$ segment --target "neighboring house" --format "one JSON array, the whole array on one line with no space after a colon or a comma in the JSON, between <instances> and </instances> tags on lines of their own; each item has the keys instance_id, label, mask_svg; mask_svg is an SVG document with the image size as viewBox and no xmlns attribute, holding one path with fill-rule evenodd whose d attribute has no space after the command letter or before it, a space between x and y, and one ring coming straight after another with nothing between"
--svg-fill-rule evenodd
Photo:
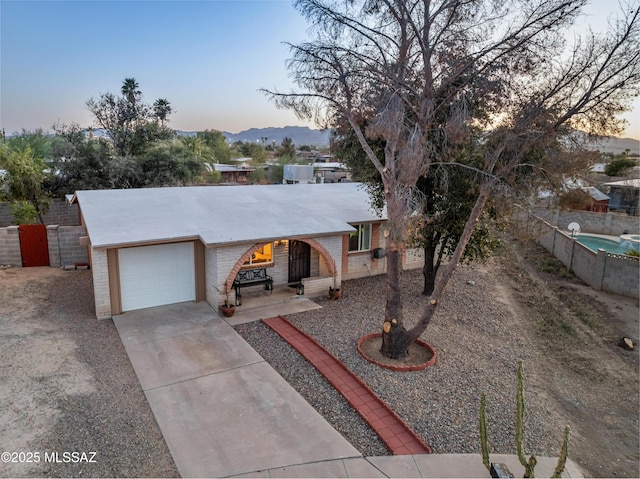
<instances>
[{"instance_id":1,"label":"neighboring house","mask_svg":"<svg viewBox=\"0 0 640 479\"><path fill-rule=\"evenodd\" d=\"M609 210L614 211L625 212L631 216L636 216L640 215L639 205L640 193L640 179L631 179L606 183L603 185L609 189L608 194L610 198L609 203Z\"/></svg>"},{"instance_id":2,"label":"neighboring house","mask_svg":"<svg viewBox=\"0 0 640 479\"><path fill-rule=\"evenodd\" d=\"M283 172L283 182L288 184L309 183L315 183L314 170L312 166L308 165L284 165Z\"/></svg>"},{"instance_id":3,"label":"neighboring house","mask_svg":"<svg viewBox=\"0 0 640 479\"><path fill-rule=\"evenodd\" d=\"M321 183L329 183L346 181L350 181L351 175L348 167L343 163L333 161L335 162L317 162L312 165L315 177L317 178L316 182Z\"/></svg>"},{"instance_id":4,"label":"neighboring house","mask_svg":"<svg viewBox=\"0 0 640 479\"><path fill-rule=\"evenodd\" d=\"M609 196L608 196L596 188L594 187L581 187L580 189L589 196L588 205L583 209L587 211L606 213L608 212L609 202Z\"/></svg>"},{"instance_id":5,"label":"neighboring house","mask_svg":"<svg viewBox=\"0 0 640 479\"><path fill-rule=\"evenodd\" d=\"M233 183L244 184L249 183L249 177L257 168L241 164L237 166L236 165L220 164L217 163L213 165L215 171L221 173L221 183Z\"/></svg>"},{"instance_id":6,"label":"neighboring house","mask_svg":"<svg viewBox=\"0 0 640 479\"><path fill-rule=\"evenodd\" d=\"M351 176L348 168L345 164L338 162L333 162L329 163L314 163L310 165L284 165L284 183L332 183L346 181L350 181Z\"/></svg>"},{"instance_id":7,"label":"neighboring house","mask_svg":"<svg viewBox=\"0 0 640 479\"><path fill-rule=\"evenodd\" d=\"M191 187L80 191L75 195L88 236L83 240L89 244L97 318L106 318L130 310L188 301L206 301L213 305L223 304L227 293L233 302L233 282L239 270L266 267L275 285L304 284L304 294L311 297L327 294L330 287L340 287L343 280L383 273L387 263L380 251L386 246L382 225L385 219L372 211L368 194L359 183L210 187ZM421 267L423 262L419 250L407 250L403 259L404 268Z\"/></svg>"}]
</instances>

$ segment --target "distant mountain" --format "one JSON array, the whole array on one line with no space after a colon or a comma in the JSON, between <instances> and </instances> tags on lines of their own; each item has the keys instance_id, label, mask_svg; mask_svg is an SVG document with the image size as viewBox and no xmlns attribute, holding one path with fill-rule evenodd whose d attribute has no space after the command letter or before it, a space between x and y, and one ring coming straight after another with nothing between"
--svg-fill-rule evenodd
<instances>
[{"instance_id":1,"label":"distant mountain","mask_svg":"<svg viewBox=\"0 0 640 479\"><path fill-rule=\"evenodd\" d=\"M274 143L279 146L285 137L291 138L295 146L301 146L306 145L320 147L325 147L329 145L330 137L330 130L323 131L307 128L309 127L287 126L279 128L274 127L260 128L253 128L236 133L221 131L230 143L238 141L263 143L263 138L266 138L265 145ZM93 131L93 137L107 137L106 130L96 127ZM190 131L176 130L177 135L192 137L197 135L198 131Z\"/></svg>"},{"instance_id":2,"label":"distant mountain","mask_svg":"<svg viewBox=\"0 0 640 479\"><path fill-rule=\"evenodd\" d=\"M280 145L285 137L291 138L295 146L311 145L310 146L324 147L329 145L330 135L330 131L326 130L317 130L306 127L294 126L288 126L279 128L272 127L264 128L253 128L236 133L222 132L231 143L238 141L262 143L265 137L264 143Z\"/></svg>"},{"instance_id":3,"label":"distant mountain","mask_svg":"<svg viewBox=\"0 0 640 479\"><path fill-rule=\"evenodd\" d=\"M262 143L264 138L266 138L265 144L273 144L280 145L285 136L291 138L295 146L310 145L320 147L325 147L329 145L330 135L330 130L317 130L306 127L292 126L278 128L274 127L260 128L253 128L236 133L222 132L229 142L241 141ZM591 144L591 149L607 153L618 154L628 150L633 154L640 154L640 140L629 138L608 137ZM177 134L183 136L196 136L197 131L186 131L176 130ZM98 128L93 131L95 137L107 136L103 129Z\"/></svg>"},{"instance_id":4,"label":"distant mountain","mask_svg":"<svg viewBox=\"0 0 640 479\"><path fill-rule=\"evenodd\" d=\"M629 150L631 154L640 154L640 140L628 138L607 137L607 138L594 143L593 148L603 152L617 154L625 152L625 150Z\"/></svg>"},{"instance_id":5,"label":"distant mountain","mask_svg":"<svg viewBox=\"0 0 640 479\"><path fill-rule=\"evenodd\" d=\"M295 146L309 145L319 147L325 147L329 145L331 133L330 130L319 130L296 126L288 126L279 128L274 127L260 128L253 128L236 133L222 132L227 139L231 143L238 141L263 143L263 138L266 138L265 144L273 144L280 145L285 136L291 138ZM640 140L629 138L608 137L592 144L592 149L607 153L619 154L628 149L631 153L640 154ZM177 131L178 135L189 136L194 136L198 133L194 131Z\"/></svg>"}]
</instances>

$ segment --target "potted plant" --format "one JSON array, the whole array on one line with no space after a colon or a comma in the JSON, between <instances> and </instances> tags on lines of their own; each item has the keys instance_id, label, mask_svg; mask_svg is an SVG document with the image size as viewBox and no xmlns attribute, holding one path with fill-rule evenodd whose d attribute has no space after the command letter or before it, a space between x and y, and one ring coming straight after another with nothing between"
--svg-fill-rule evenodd
<instances>
[{"instance_id":1,"label":"potted plant","mask_svg":"<svg viewBox=\"0 0 640 479\"><path fill-rule=\"evenodd\" d=\"M329 292L329 296L331 300L338 300L341 296L341 292L340 288L336 288L336 275L334 275L334 285L333 289L330 285Z\"/></svg>"},{"instance_id":2,"label":"potted plant","mask_svg":"<svg viewBox=\"0 0 640 479\"><path fill-rule=\"evenodd\" d=\"M236 307L235 304L231 303L229 299L229 293L225 291L225 299L224 304L219 307L220 311L224 317L231 317L234 315Z\"/></svg>"}]
</instances>

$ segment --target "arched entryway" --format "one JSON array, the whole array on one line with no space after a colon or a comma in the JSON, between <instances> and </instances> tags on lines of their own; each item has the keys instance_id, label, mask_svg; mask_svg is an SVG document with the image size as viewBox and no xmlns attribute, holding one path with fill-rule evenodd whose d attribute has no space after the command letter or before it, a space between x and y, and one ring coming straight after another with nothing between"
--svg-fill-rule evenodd
<instances>
[{"instance_id":1,"label":"arched entryway","mask_svg":"<svg viewBox=\"0 0 640 479\"><path fill-rule=\"evenodd\" d=\"M297 243L303 243L307 245L311 248L317 251L320 257L324 262L328 274L334 277L337 275L336 262L335 260L324 246L316 240L312 238L299 238L290 241L290 246L293 241ZM225 293L231 293L236 275L254 253L263 248L272 242L262 242L255 244L246 251L238 260L230 272L225 283Z\"/></svg>"}]
</instances>

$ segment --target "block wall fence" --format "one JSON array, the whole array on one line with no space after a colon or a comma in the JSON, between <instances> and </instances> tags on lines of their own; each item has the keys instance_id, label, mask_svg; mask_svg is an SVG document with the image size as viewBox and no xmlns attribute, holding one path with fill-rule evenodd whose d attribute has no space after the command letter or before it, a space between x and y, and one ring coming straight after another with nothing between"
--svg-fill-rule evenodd
<instances>
[{"instance_id":1,"label":"block wall fence","mask_svg":"<svg viewBox=\"0 0 640 479\"><path fill-rule=\"evenodd\" d=\"M581 232L618 236L622 234L640 234L640 218L636 216L629 216L625 214L611 213L602 213L573 210L556 209L552 210L539 208L534 210L536 216L563 230L568 231L568 225L572 222L579 223Z\"/></svg>"},{"instance_id":2,"label":"block wall fence","mask_svg":"<svg viewBox=\"0 0 640 479\"><path fill-rule=\"evenodd\" d=\"M70 204L63 200L53 199L50 204L48 212L43 216L44 224L47 225L72 226L80 225L79 209L77 203ZM5 202L0 202L0 227L5 227L13 225L14 218L11 212L10 204Z\"/></svg>"},{"instance_id":3,"label":"block wall fence","mask_svg":"<svg viewBox=\"0 0 640 479\"><path fill-rule=\"evenodd\" d=\"M558 259L569 270L595 290L608 292L638 299L640 295L640 258L609 253L601 249L596 253L579 243L567 233L549 222L530 212L518 209L515 218L518 229L526 232L527 236L532 237L550 253ZM591 233L608 234L601 230L590 230ZM607 224L605 219L601 225Z\"/></svg>"},{"instance_id":4,"label":"block wall fence","mask_svg":"<svg viewBox=\"0 0 640 479\"><path fill-rule=\"evenodd\" d=\"M67 226L49 225L47 228L47 237L50 267L57 267L72 266L78 263L89 263L88 248L80 244L80 238L87 235L85 226ZM15 266L22 266L22 256L21 252L19 230L18 226L10 226L8 227L0 228L0 264Z\"/></svg>"}]
</instances>

